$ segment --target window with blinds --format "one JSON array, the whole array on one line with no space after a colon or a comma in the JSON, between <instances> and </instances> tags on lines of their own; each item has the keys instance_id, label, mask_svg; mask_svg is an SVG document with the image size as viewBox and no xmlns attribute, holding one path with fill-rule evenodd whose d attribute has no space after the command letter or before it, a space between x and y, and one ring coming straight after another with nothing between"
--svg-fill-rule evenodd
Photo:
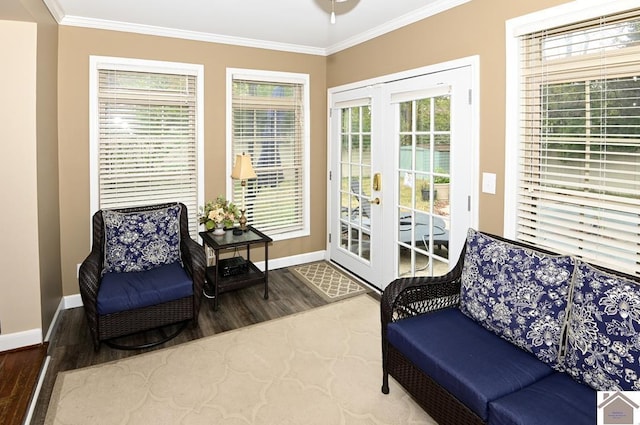
<instances>
[{"instance_id":1,"label":"window with blinds","mask_svg":"<svg viewBox=\"0 0 640 425\"><path fill-rule=\"evenodd\" d=\"M199 152L198 117L198 69L178 69L159 66L132 65L130 59L121 65L115 60L96 62L96 71L95 122L96 126L95 149L96 209L136 206L176 201L182 202L188 207L191 235L197 236Z\"/></svg>"},{"instance_id":2,"label":"window with blinds","mask_svg":"<svg viewBox=\"0 0 640 425\"><path fill-rule=\"evenodd\" d=\"M280 235L280 238L308 233L308 202L306 157L308 149L308 142L306 118L308 107L308 81L306 76L293 78L273 76L264 79L264 75L249 76L232 75L231 125L232 143L230 162L236 155L244 153L250 155L257 178L247 182L244 204L249 224L271 235ZM234 180L232 198L237 205L243 206L241 183Z\"/></svg>"},{"instance_id":3,"label":"window with blinds","mask_svg":"<svg viewBox=\"0 0 640 425\"><path fill-rule=\"evenodd\" d=\"M518 158L517 238L529 242L583 258L619 270L640 274L640 65L640 9L528 34L520 36L520 136Z\"/></svg>"}]
</instances>

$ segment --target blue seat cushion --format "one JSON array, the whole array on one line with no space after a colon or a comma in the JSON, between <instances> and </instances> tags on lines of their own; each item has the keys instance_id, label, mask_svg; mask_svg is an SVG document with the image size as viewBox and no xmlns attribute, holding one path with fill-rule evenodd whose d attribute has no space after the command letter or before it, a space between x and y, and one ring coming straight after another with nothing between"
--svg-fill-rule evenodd
<instances>
[{"instance_id":1,"label":"blue seat cushion","mask_svg":"<svg viewBox=\"0 0 640 425\"><path fill-rule=\"evenodd\" d=\"M193 295L192 280L178 262L176 262L145 271L123 273L111 272L105 274L102 279L97 298L98 315L103 315L155 305Z\"/></svg>"},{"instance_id":2,"label":"blue seat cushion","mask_svg":"<svg viewBox=\"0 0 640 425\"><path fill-rule=\"evenodd\" d=\"M565 373L557 373L557 372L521 390L491 402L489 406L489 412L488 425L525 425L534 424L557 425L592 425L596 423L597 407L596 391L586 385L578 383Z\"/></svg>"},{"instance_id":3,"label":"blue seat cushion","mask_svg":"<svg viewBox=\"0 0 640 425\"><path fill-rule=\"evenodd\" d=\"M486 329L465 315L456 307L429 314L402 320L388 325L387 333L389 342L425 373L430 376L484 420L488 417L488 403L505 395L523 388L554 372L552 368L540 361L533 355L515 346Z\"/></svg>"}]
</instances>

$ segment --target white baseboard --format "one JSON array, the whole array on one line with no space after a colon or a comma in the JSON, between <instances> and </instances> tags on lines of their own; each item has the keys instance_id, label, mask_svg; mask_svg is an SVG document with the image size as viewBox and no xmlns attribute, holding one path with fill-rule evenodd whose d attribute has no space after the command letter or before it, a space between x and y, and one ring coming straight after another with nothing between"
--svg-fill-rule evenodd
<instances>
[{"instance_id":1,"label":"white baseboard","mask_svg":"<svg viewBox=\"0 0 640 425\"><path fill-rule=\"evenodd\" d=\"M289 267L301 264L318 261L324 260L325 256L325 250L302 254L286 257L275 259L269 259L269 270L273 270L281 268ZM262 271L264 271L264 261L253 263Z\"/></svg>"},{"instance_id":2,"label":"white baseboard","mask_svg":"<svg viewBox=\"0 0 640 425\"><path fill-rule=\"evenodd\" d=\"M84 306L82 301L81 296L78 292L78 294L74 294L69 296L65 296L63 299L64 303L64 309L67 309L80 307Z\"/></svg>"},{"instance_id":3,"label":"white baseboard","mask_svg":"<svg viewBox=\"0 0 640 425\"><path fill-rule=\"evenodd\" d=\"M40 328L36 328L30 330L0 335L0 352L11 350L23 347L41 344L43 342L42 329Z\"/></svg>"},{"instance_id":4,"label":"white baseboard","mask_svg":"<svg viewBox=\"0 0 640 425\"><path fill-rule=\"evenodd\" d=\"M46 342L50 341L51 335L53 331L59 315L61 310L63 310L65 301L63 296L61 299L52 319L47 332L45 336L44 341Z\"/></svg>"}]
</instances>

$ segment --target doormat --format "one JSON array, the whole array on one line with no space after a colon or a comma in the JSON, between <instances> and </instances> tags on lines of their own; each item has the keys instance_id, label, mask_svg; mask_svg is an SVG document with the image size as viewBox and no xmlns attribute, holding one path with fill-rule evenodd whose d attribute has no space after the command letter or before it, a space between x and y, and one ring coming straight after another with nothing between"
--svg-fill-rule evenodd
<instances>
[{"instance_id":1,"label":"doormat","mask_svg":"<svg viewBox=\"0 0 640 425\"><path fill-rule=\"evenodd\" d=\"M293 273L300 277L302 281L327 301L331 302L368 292L368 289L364 287L326 262L322 261L289 268Z\"/></svg>"}]
</instances>

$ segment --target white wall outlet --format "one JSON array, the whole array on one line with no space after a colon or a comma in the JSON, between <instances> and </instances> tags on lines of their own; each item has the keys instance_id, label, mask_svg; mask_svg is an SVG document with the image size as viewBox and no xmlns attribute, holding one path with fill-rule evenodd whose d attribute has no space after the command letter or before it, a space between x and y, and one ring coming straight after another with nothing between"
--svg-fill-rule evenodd
<instances>
[{"instance_id":1,"label":"white wall outlet","mask_svg":"<svg viewBox=\"0 0 640 425\"><path fill-rule=\"evenodd\" d=\"M495 194L496 192L496 174L494 173L487 173L483 172L482 175L482 189L483 193Z\"/></svg>"}]
</instances>

